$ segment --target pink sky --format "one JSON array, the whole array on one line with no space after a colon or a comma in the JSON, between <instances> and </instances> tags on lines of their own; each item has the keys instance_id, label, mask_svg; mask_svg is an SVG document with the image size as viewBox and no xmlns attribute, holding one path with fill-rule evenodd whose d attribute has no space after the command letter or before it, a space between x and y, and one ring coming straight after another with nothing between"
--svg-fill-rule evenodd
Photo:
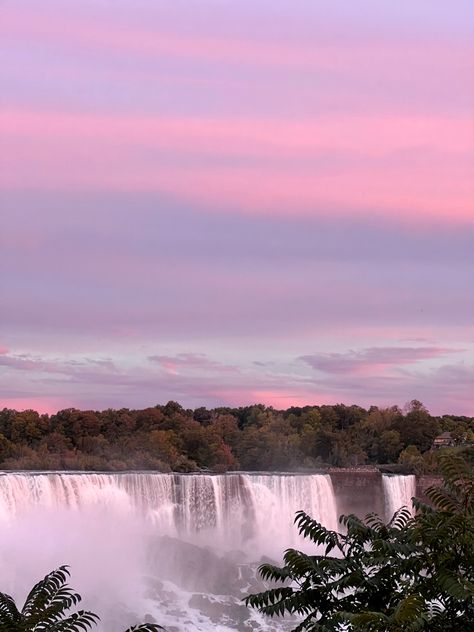
<instances>
[{"instance_id":1,"label":"pink sky","mask_svg":"<svg viewBox=\"0 0 474 632\"><path fill-rule=\"evenodd\" d=\"M188 406L239 405L258 401L279 407L336 402L389 405L419 398L433 411L474 414L474 219L472 39L474 12L471 2L459 0L455 8L440 0L423 0L403 6L390 1L296 0L226 3L204 0L192 8L160 0L106 1L19 0L1 4L0 33L8 62L2 65L2 102L0 106L0 180L3 318L0 363L0 404L17 408L32 407L49 412L61 407L142 407L175 399Z\"/></svg>"},{"instance_id":2,"label":"pink sky","mask_svg":"<svg viewBox=\"0 0 474 632\"><path fill-rule=\"evenodd\" d=\"M471 117L329 116L295 122L283 120L220 119L120 116L65 115L49 112L3 112L0 119L0 125L4 131L1 185L18 188L24 185L37 189L153 191L167 192L188 202L208 204L218 212L226 212L229 199L242 211L252 213L323 214L352 215L354 201L369 214L426 221L463 222L472 219L473 182L469 168L472 151ZM166 163L169 153L182 156L179 162Z\"/></svg>"}]
</instances>

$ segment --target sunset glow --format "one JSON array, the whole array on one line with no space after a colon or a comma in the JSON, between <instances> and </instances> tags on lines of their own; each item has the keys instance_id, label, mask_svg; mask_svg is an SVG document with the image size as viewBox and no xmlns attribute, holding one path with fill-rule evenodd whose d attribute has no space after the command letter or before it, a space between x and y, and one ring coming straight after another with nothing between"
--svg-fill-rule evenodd
<instances>
[{"instance_id":1,"label":"sunset glow","mask_svg":"<svg viewBox=\"0 0 474 632\"><path fill-rule=\"evenodd\" d=\"M175 399L187 407L264 403L277 407L330 403L401 405L417 397L434 413L474 414L474 218L472 36L474 17L472 2L424 0L415 3L318 1L198 2L192 11L182 2L106 0L18 0L0 5L0 35L8 60L1 68L0 140L2 332L0 355L0 405L49 412L68 407L95 408L145 407Z\"/></svg>"}]
</instances>

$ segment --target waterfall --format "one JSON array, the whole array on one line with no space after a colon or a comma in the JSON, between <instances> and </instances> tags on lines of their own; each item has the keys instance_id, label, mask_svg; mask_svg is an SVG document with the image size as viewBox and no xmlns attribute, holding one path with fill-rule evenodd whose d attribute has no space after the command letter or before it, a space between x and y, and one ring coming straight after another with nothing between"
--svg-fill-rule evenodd
<instances>
[{"instance_id":1,"label":"waterfall","mask_svg":"<svg viewBox=\"0 0 474 632\"><path fill-rule=\"evenodd\" d=\"M403 506L407 507L413 515L412 497L416 495L416 477L413 475L383 475L382 479L383 485L385 504L386 518L391 519L394 513Z\"/></svg>"},{"instance_id":2,"label":"waterfall","mask_svg":"<svg viewBox=\"0 0 474 632\"><path fill-rule=\"evenodd\" d=\"M121 519L138 516L164 534L186 536L193 539L205 533L210 537L213 544L244 548L251 539L263 545L267 540L280 542L284 548L297 530L292 526L295 512L301 508L331 529L337 529L337 510L331 481L328 475L227 474L223 475L187 475L138 472L113 474L101 473L7 473L0 475L0 520L11 521L33 511L62 511L84 513L94 509L104 511Z\"/></svg>"},{"instance_id":3,"label":"waterfall","mask_svg":"<svg viewBox=\"0 0 474 632\"><path fill-rule=\"evenodd\" d=\"M264 555L281 562L283 551L290 546L305 547L293 523L295 511L302 509L331 529L337 528L337 510L330 476L323 475L258 474L192 475L142 472L126 473L0 473L0 590L21 601L34 582L61 564L70 564L73 573L72 584L84 597L84 605L101 614L104 632L119 630L138 622L138 614L150 613L163 625L184 632L214 630L221 632L249 629L242 623L221 626L206 619L206 602L200 612L198 593L218 600L224 617L243 616L241 599L256 582L256 565ZM254 627L263 631L270 628L252 612ZM124 610L117 615L118 603Z\"/></svg>"},{"instance_id":4,"label":"waterfall","mask_svg":"<svg viewBox=\"0 0 474 632\"><path fill-rule=\"evenodd\" d=\"M70 564L73 575L71 584L84 596L84 606L98 612L102 618L101 632L113 632L139 622L139 614L149 614L165 627L183 632L227 632L257 629L264 631L285 629L274 621L266 622L255 612L248 613L241 601L242 597L264 587L258 583L256 568L264 555L280 563L284 549L292 547L311 552L316 549L300 537L294 524L295 511L302 509L330 529L337 530L339 510L330 476L264 473L194 474L167 474L148 472L111 473L19 472L0 474L0 589L21 602L34 582L61 564ZM379 501L380 479L360 474L358 480L350 473L340 498L342 511L354 499L357 510L366 502L366 513ZM415 495L415 476L382 475L386 518L403 506L411 507L411 497Z\"/></svg>"},{"instance_id":5,"label":"waterfall","mask_svg":"<svg viewBox=\"0 0 474 632\"><path fill-rule=\"evenodd\" d=\"M250 491L253 498L253 506L257 508L255 519L257 531L265 535L266 539L274 544L272 554L278 555L288 547L305 549L308 545L299 535L294 524L294 517L297 510L304 510L312 517L318 520L331 530L338 530L338 515L334 491L330 477L320 475L302 476L253 475L247 477Z\"/></svg>"}]
</instances>

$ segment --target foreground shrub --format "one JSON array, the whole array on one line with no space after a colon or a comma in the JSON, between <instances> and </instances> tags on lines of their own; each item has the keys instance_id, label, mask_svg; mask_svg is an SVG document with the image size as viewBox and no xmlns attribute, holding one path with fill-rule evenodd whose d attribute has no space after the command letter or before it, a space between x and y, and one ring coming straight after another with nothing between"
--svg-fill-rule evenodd
<instances>
[{"instance_id":1,"label":"foreground shrub","mask_svg":"<svg viewBox=\"0 0 474 632\"><path fill-rule=\"evenodd\" d=\"M67 581L70 574L67 566L62 566L47 575L32 588L20 612L11 596L0 592L0 632L82 632L96 626L99 621L99 616L89 611L81 610L72 613L69 611L81 602L81 596L68 586ZM158 625L152 624L144 624L129 628L126 632L157 632L165 629Z\"/></svg>"},{"instance_id":2,"label":"foreground shrub","mask_svg":"<svg viewBox=\"0 0 474 632\"><path fill-rule=\"evenodd\" d=\"M323 550L321 554L311 555L292 549L285 551L283 567L265 564L259 568L263 580L278 582L278 586L246 598L246 603L271 616L299 615L300 620L293 631L331 632L338 631L371 632L466 632L474 630L474 478L472 468L460 456L448 455L439 459L444 479L442 487L432 487L425 492L431 504L412 499L417 512L414 519L406 507L397 511L389 523L385 524L377 515L372 514L361 520L355 516L342 516L340 520L345 533L340 534L329 530L303 512L298 512L295 521L301 534Z\"/></svg>"}]
</instances>

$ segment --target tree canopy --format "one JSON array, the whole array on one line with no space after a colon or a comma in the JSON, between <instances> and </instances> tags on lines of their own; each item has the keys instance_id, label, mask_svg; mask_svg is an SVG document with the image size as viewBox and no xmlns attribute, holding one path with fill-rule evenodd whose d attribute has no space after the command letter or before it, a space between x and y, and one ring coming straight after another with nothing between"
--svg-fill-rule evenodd
<instances>
[{"instance_id":1,"label":"tree canopy","mask_svg":"<svg viewBox=\"0 0 474 632\"><path fill-rule=\"evenodd\" d=\"M386 463L395 463L406 472L423 473L437 470L436 454L430 450L434 438L442 432L449 431L459 445L474 440L474 418L458 416L432 416L420 402L414 400L403 411L397 407L385 408L336 405L293 407L286 410L279 410L259 404L245 407L186 410L175 401L142 410L110 409L102 411L65 409L51 415L41 415L32 410L18 411L6 408L0 411L0 468L30 470L111 470L144 469L164 471L190 472L205 468L220 472L234 469L283 471L293 469L333 466L346 467Z\"/></svg>"},{"instance_id":2,"label":"tree canopy","mask_svg":"<svg viewBox=\"0 0 474 632\"><path fill-rule=\"evenodd\" d=\"M311 555L292 549L285 551L283 567L265 563L259 569L263 580L279 584L261 593L248 596L245 602L270 616L296 615L299 620L293 631L332 632L345 630L356 632L467 632L474 629L474 476L471 466L459 456L445 455L440 458L444 481L442 486L429 488L426 492L428 503L413 499L417 514L413 517L406 507L398 510L387 525L374 513L362 520L353 515L341 517L342 533L330 531L302 511L298 512L295 521L300 533L317 547L317 553Z\"/></svg>"}]
</instances>

